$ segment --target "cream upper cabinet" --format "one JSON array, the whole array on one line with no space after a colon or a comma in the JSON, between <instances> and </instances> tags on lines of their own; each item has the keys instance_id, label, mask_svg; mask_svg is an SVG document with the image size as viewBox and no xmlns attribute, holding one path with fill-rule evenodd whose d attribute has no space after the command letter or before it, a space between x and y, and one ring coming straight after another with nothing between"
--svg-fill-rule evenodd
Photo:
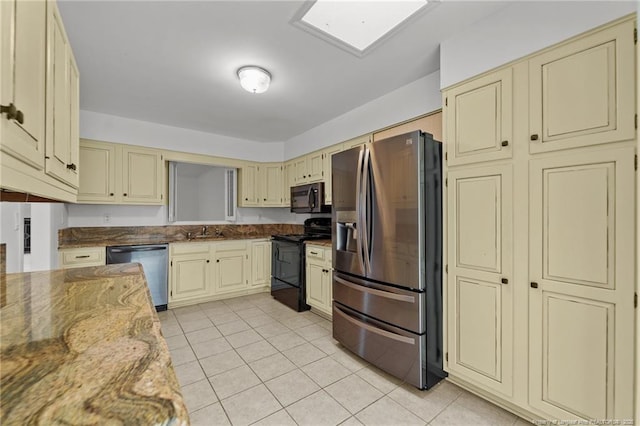
<instances>
[{"instance_id":1,"label":"cream upper cabinet","mask_svg":"<svg viewBox=\"0 0 640 426\"><path fill-rule=\"evenodd\" d=\"M634 21L626 22L591 34L534 57L529 61L530 151L534 153L634 139L635 94Z\"/></svg>"},{"instance_id":2,"label":"cream upper cabinet","mask_svg":"<svg viewBox=\"0 0 640 426\"><path fill-rule=\"evenodd\" d=\"M331 159L333 155L337 153L342 151L342 144L338 144L326 148L323 152L323 175L325 186L325 204L332 204L332 164Z\"/></svg>"},{"instance_id":3,"label":"cream upper cabinet","mask_svg":"<svg viewBox=\"0 0 640 426\"><path fill-rule=\"evenodd\" d=\"M304 157L299 157L293 160L294 162L294 185L306 184L309 180L308 172L307 167L308 169L307 156L302 156Z\"/></svg>"},{"instance_id":4,"label":"cream upper cabinet","mask_svg":"<svg viewBox=\"0 0 640 426\"><path fill-rule=\"evenodd\" d=\"M259 165L258 181L259 189L260 205L266 207L281 207L283 203L283 196L282 192L283 186L282 182L283 176L283 168L282 163L263 163Z\"/></svg>"},{"instance_id":5,"label":"cream upper cabinet","mask_svg":"<svg viewBox=\"0 0 640 426\"><path fill-rule=\"evenodd\" d=\"M446 139L447 161L450 166L476 162L508 158L512 156L513 137L512 133L513 115L512 101L513 95L512 80L512 68L505 68L447 90L443 95L444 99Z\"/></svg>"},{"instance_id":6,"label":"cream upper cabinet","mask_svg":"<svg viewBox=\"0 0 640 426\"><path fill-rule=\"evenodd\" d=\"M201 243L186 243L182 244L170 244L170 287L169 302L172 303L192 300L196 301L211 294L212 293L211 270L210 266L211 264L212 255L209 244Z\"/></svg>"},{"instance_id":7,"label":"cream upper cabinet","mask_svg":"<svg viewBox=\"0 0 640 426\"><path fill-rule=\"evenodd\" d=\"M81 173L80 180L79 194L78 198L79 202L89 202L112 203L116 202L115 194L116 174L116 146L112 144L99 143L86 140L83 140L80 146L80 162L84 172Z\"/></svg>"},{"instance_id":8,"label":"cream upper cabinet","mask_svg":"<svg viewBox=\"0 0 640 426\"><path fill-rule=\"evenodd\" d=\"M260 200L258 196L258 163L247 163L241 167L239 176L240 184L239 183L240 191L238 195L238 205L242 207L255 207L260 204Z\"/></svg>"},{"instance_id":9,"label":"cream upper cabinet","mask_svg":"<svg viewBox=\"0 0 640 426\"><path fill-rule=\"evenodd\" d=\"M448 258L448 279L446 286L448 295L448 365L449 371L506 395L512 395L513 363L513 294L512 263L512 176L511 165L448 171L447 197L449 249Z\"/></svg>"},{"instance_id":10,"label":"cream upper cabinet","mask_svg":"<svg viewBox=\"0 0 640 426\"><path fill-rule=\"evenodd\" d=\"M634 354L630 344L634 339L635 197L634 149L630 147L559 156L531 161L530 174L530 285L529 289L530 341L530 403L542 411L560 419L629 419L633 416L633 388Z\"/></svg>"},{"instance_id":11,"label":"cream upper cabinet","mask_svg":"<svg viewBox=\"0 0 640 426\"><path fill-rule=\"evenodd\" d=\"M47 120L45 169L47 174L74 187L78 187L78 151L79 147L78 128L78 110L79 106L78 97L79 73L64 28L57 6L54 2L50 2L48 16L48 68L46 116Z\"/></svg>"},{"instance_id":12,"label":"cream upper cabinet","mask_svg":"<svg viewBox=\"0 0 640 426\"><path fill-rule=\"evenodd\" d=\"M47 1L28 1L8 0L0 2L1 65L0 102L3 107L11 107L11 111L3 112L0 121L0 150L41 171L44 165L45 145L45 110L46 100L45 84L47 76L46 56Z\"/></svg>"},{"instance_id":13,"label":"cream upper cabinet","mask_svg":"<svg viewBox=\"0 0 640 426\"><path fill-rule=\"evenodd\" d=\"M5 189L68 202L75 202L77 195L78 147L78 72L54 1L33 0L29 1L8 0L0 2L0 94L0 152L0 186Z\"/></svg>"},{"instance_id":14,"label":"cream upper cabinet","mask_svg":"<svg viewBox=\"0 0 640 426\"><path fill-rule=\"evenodd\" d=\"M375 133L373 135L373 142L380 140L418 130L432 134L434 140L442 141L442 112L436 112L392 127Z\"/></svg>"},{"instance_id":15,"label":"cream upper cabinet","mask_svg":"<svg viewBox=\"0 0 640 426\"><path fill-rule=\"evenodd\" d=\"M251 287L269 287L271 280L271 242L268 240L263 240L259 241L252 241L250 244L251 275L250 282Z\"/></svg>"},{"instance_id":16,"label":"cream upper cabinet","mask_svg":"<svg viewBox=\"0 0 640 426\"><path fill-rule=\"evenodd\" d=\"M343 142L343 150L347 150L352 148L361 146L372 141L373 139L372 135L370 134L366 134Z\"/></svg>"},{"instance_id":17,"label":"cream upper cabinet","mask_svg":"<svg viewBox=\"0 0 640 426\"><path fill-rule=\"evenodd\" d=\"M162 158L160 151L149 149L126 146L122 148L122 198L125 203L146 204L161 204L163 199L163 195L164 179L163 178L164 170Z\"/></svg>"},{"instance_id":18,"label":"cream upper cabinet","mask_svg":"<svg viewBox=\"0 0 640 426\"><path fill-rule=\"evenodd\" d=\"M317 182L322 180L324 175L323 164L324 166L323 157L323 151L316 151L306 156L307 166L306 173L307 171L307 182Z\"/></svg>"},{"instance_id":19,"label":"cream upper cabinet","mask_svg":"<svg viewBox=\"0 0 640 426\"><path fill-rule=\"evenodd\" d=\"M164 203L164 173L163 156L160 150L87 140L81 140L80 151L80 161L82 168L80 173L78 203L107 204L122 204L159 205Z\"/></svg>"},{"instance_id":20,"label":"cream upper cabinet","mask_svg":"<svg viewBox=\"0 0 640 426\"><path fill-rule=\"evenodd\" d=\"M216 294L228 293L246 289L248 286L248 256L247 246L245 241L233 241L235 242L216 243L212 245L215 255L215 264L213 265L214 283L214 290Z\"/></svg>"},{"instance_id":21,"label":"cream upper cabinet","mask_svg":"<svg viewBox=\"0 0 640 426\"><path fill-rule=\"evenodd\" d=\"M283 188L282 186L283 193L283 206L287 207L290 206L291 196L290 188L295 185L295 161L289 161L283 164Z\"/></svg>"}]
</instances>

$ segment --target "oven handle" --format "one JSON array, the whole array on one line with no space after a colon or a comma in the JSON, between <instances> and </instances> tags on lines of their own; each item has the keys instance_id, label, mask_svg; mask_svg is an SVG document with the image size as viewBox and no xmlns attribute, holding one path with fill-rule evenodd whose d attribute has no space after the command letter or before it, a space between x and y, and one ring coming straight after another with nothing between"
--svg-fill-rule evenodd
<instances>
[{"instance_id":1,"label":"oven handle","mask_svg":"<svg viewBox=\"0 0 640 426\"><path fill-rule=\"evenodd\" d=\"M372 326L348 315L336 306L335 308L335 312L344 319L350 322L356 326L364 329L372 333L400 342L407 344L415 345L415 340L411 338L403 336Z\"/></svg>"},{"instance_id":2,"label":"oven handle","mask_svg":"<svg viewBox=\"0 0 640 426\"><path fill-rule=\"evenodd\" d=\"M397 294L367 287L355 284L345 280L337 276L334 276L334 280L352 289L360 292L367 293L377 296L409 303L416 303L415 297Z\"/></svg>"}]
</instances>

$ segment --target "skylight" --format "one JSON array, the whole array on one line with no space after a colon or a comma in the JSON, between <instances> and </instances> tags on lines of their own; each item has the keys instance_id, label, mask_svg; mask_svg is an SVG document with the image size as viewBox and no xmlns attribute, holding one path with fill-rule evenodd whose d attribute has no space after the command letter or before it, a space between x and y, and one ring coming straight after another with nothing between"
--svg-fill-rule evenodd
<instances>
[{"instance_id":1,"label":"skylight","mask_svg":"<svg viewBox=\"0 0 640 426\"><path fill-rule=\"evenodd\" d=\"M302 11L301 16L296 24L314 33L319 30L322 34L316 34L335 44L337 40L345 44L348 50L360 55L414 14L427 5L427 0L399 0L391 1L369 0L317 0L307 9Z\"/></svg>"}]
</instances>

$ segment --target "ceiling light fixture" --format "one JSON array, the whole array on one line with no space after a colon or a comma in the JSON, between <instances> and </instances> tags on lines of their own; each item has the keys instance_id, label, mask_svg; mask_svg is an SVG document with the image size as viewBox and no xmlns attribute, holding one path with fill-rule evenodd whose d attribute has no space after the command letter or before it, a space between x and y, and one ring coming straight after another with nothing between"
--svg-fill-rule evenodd
<instances>
[{"instance_id":1,"label":"ceiling light fixture","mask_svg":"<svg viewBox=\"0 0 640 426\"><path fill-rule=\"evenodd\" d=\"M271 77L270 73L262 68L255 66L245 66L238 69L237 74L240 80L240 83L243 88L249 92L254 93L262 93L266 91L270 85Z\"/></svg>"}]
</instances>

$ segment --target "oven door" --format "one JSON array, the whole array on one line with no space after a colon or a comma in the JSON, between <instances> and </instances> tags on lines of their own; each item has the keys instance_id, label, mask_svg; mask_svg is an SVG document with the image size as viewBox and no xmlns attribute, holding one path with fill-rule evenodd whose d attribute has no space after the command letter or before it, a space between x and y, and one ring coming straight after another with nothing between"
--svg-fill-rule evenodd
<instances>
[{"instance_id":1,"label":"oven door","mask_svg":"<svg viewBox=\"0 0 640 426\"><path fill-rule=\"evenodd\" d=\"M272 239L272 277L277 280L288 284L295 287L300 287L301 279L301 273L302 249L300 244L288 241Z\"/></svg>"}]
</instances>

